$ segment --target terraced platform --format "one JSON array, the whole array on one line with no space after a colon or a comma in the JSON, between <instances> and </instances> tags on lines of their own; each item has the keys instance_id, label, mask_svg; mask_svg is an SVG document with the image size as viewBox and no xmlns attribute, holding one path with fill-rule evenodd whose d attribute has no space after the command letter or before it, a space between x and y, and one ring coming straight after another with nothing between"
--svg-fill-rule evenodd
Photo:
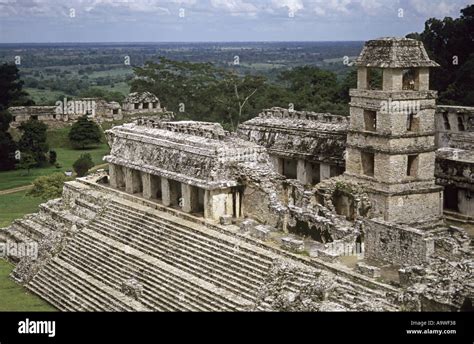
<instances>
[{"instance_id":1,"label":"terraced platform","mask_svg":"<svg viewBox=\"0 0 474 344\"><path fill-rule=\"evenodd\" d=\"M29 278L20 277L21 271L16 272L16 278L29 289L62 311L227 311L272 310L272 306L262 297L262 293L273 281L276 266L290 263L294 271L291 278L284 282L281 290L295 295L318 278L321 270L266 247L264 243L248 240L216 226L192 219L187 213L180 216L179 211L161 206L151 207L133 200L133 196L96 184L77 180L66 185L63 199L41 205L40 212L16 221L5 232L9 239L20 242L30 240L49 242L50 238L55 238L54 253L40 258L42 262ZM354 303L361 303L376 299L387 311L396 309L386 298L385 291L368 288L331 272L335 285L327 300L341 309L350 309Z\"/></svg>"}]
</instances>

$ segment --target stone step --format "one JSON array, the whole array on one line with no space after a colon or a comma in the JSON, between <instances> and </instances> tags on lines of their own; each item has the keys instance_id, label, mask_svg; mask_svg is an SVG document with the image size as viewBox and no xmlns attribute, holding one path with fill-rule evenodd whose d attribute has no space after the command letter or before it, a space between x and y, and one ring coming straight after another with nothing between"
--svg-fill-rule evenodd
<instances>
[{"instance_id":1,"label":"stone step","mask_svg":"<svg viewBox=\"0 0 474 344\"><path fill-rule=\"evenodd\" d=\"M101 251L102 259L121 260L114 268L119 267L121 263L132 263L138 267L136 271L140 270L150 272L143 279L144 284L149 283L156 279L154 287L158 287L162 289L160 285L168 284L172 281L171 287L177 290L178 295L183 293L190 294L194 297L202 301L203 305L209 304L219 306L219 310L238 309L249 305L248 301L244 300L239 296L224 291L224 289L218 288L209 283L166 264L159 260L132 248L125 244L121 244L89 229L84 229L77 237L86 250L90 250L96 244L96 252ZM115 254L110 254L108 259L107 254L112 251Z\"/></svg>"},{"instance_id":2,"label":"stone step","mask_svg":"<svg viewBox=\"0 0 474 344\"><path fill-rule=\"evenodd\" d=\"M189 240L196 239L201 244L214 249L217 247L222 248L226 254L234 259L238 259L244 261L247 268L265 269L266 270L272 265L273 259L267 260L263 260L255 256L252 251L239 247L244 243L240 242L230 244L230 241L217 241L215 237L206 236L203 232L197 232L192 229L170 221L161 217L140 218L133 214L128 213L123 215L114 211L113 218L118 217L126 221L139 226L146 224L153 226L160 223L163 227L171 229L169 232L174 233L178 231L186 236ZM235 245L237 244L242 253L238 255L233 253ZM111 218L111 214L107 212L103 216Z\"/></svg>"},{"instance_id":3,"label":"stone step","mask_svg":"<svg viewBox=\"0 0 474 344\"><path fill-rule=\"evenodd\" d=\"M42 225L36 222L31 219L22 219L16 221L15 224L18 229L21 232L33 240L39 240L50 235L51 234L51 230L42 226Z\"/></svg>"},{"instance_id":4,"label":"stone step","mask_svg":"<svg viewBox=\"0 0 474 344\"><path fill-rule=\"evenodd\" d=\"M121 210L123 211L128 210L127 215L136 216L136 214L141 214L152 219L152 220L157 218L161 221L166 222L175 226L183 228L190 232L196 233L201 237L205 237L215 243L221 243L227 246L232 246L239 245L241 251L250 253L250 256L265 264L273 264L275 256L268 251L259 247L250 244L234 236L217 231L202 224L192 222L169 213L153 209L145 210L139 208L135 205L125 200L115 200L109 204L109 209Z\"/></svg>"},{"instance_id":5,"label":"stone step","mask_svg":"<svg viewBox=\"0 0 474 344\"><path fill-rule=\"evenodd\" d=\"M170 225L161 224L157 222L154 227L151 225L144 223L140 226L135 225L117 215L112 219L111 215L105 214L98 222L108 221L109 225L120 223L124 227L129 229L132 228L140 233L146 230L150 237L157 238L154 240L160 240L160 237L165 239L179 247L183 248L185 251L189 251L191 248L195 248L200 255L206 254L206 253L212 257L218 258L228 262L229 266L233 267L258 283L262 281L262 276L264 276L268 270L269 266L257 270L246 264L246 262L241 262L243 255L239 256L234 254L230 254L217 246L211 247L204 242L200 242L198 238L188 236L186 232L178 228L173 227ZM226 247L225 249L232 250L233 248ZM155 229L159 227L159 231Z\"/></svg>"},{"instance_id":6,"label":"stone step","mask_svg":"<svg viewBox=\"0 0 474 344\"><path fill-rule=\"evenodd\" d=\"M33 240L29 237L23 233L22 234L21 230L17 229L17 225L18 224L14 223L5 231L6 237L7 235L7 240L11 240L11 241L19 243L24 242L32 242Z\"/></svg>"},{"instance_id":7,"label":"stone step","mask_svg":"<svg viewBox=\"0 0 474 344\"><path fill-rule=\"evenodd\" d=\"M61 301L62 297L57 297L56 292L48 288L49 283L41 276L37 276L34 281L32 281L28 284L27 289L37 295L57 309L61 311L65 311L70 312L74 311L77 309L70 305Z\"/></svg>"},{"instance_id":8,"label":"stone step","mask_svg":"<svg viewBox=\"0 0 474 344\"><path fill-rule=\"evenodd\" d=\"M103 271L107 271L110 275L94 273L94 275L107 280L110 285L116 289L120 289L121 282L132 277L137 279L143 286L147 301L156 304L160 304L160 307L156 310L175 311L180 309L173 307L173 301L175 304L178 297L172 297L162 294L164 293L172 295L173 287L170 282L171 279L169 275L163 277L155 271L147 275L145 279L139 278L135 272L125 270L124 264L128 264L129 268L133 266L138 271L146 268L145 264L139 267L132 257L125 261L118 257L116 252L110 256L105 256L105 254L94 249L89 255L82 268L91 271L91 266L100 266ZM87 250L91 251L90 246L93 242L89 241L82 242L86 237L82 238L78 238L70 245L77 245ZM70 260L84 261L84 257L79 257L76 253L70 252L73 250L67 250L67 252L62 253L61 256L65 261L67 256L72 256ZM192 311L209 311L210 309L199 306L195 306L184 309ZM167 302L167 305L162 305L156 300L163 301L164 298ZM161 294L154 293L155 290L162 290ZM112 252L111 247L103 248ZM157 280L156 284L152 284L152 279ZM96 267L93 272L99 271ZM167 285L166 289L162 285ZM86 264L90 263L90 267Z\"/></svg>"},{"instance_id":9,"label":"stone step","mask_svg":"<svg viewBox=\"0 0 474 344\"><path fill-rule=\"evenodd\" d=\"M50 270L49 269L43 272L43 279L60 294L61 299L64 302L68 302L73 306L76 311L100 311L109 310L108 308L104 308L99 299L92 296L92 290L90 290L69 277L68 275L64 276L59 276L56 271ZM77 296L75 295L80 295L80 300L76 300Z\"/></svg>"},{"instance_id":10,"label":"stone step","mask_svg":"<svg viewBox=\"0 0 474 344\"><path fill-rule=\"evenodd\" d=\"M122 229L121 233L117 233L117 229L113 230L106 224L105 226L95 222L90 226L96 231L115 240L147 253L169 264L189 273L199 277L212 283L220 286L230 291L244 296L250 300L254 299L255 290L258 290L258 285L246 285L240 280L230 273L223 271L223 266L218 270L210 270L214 273L210 276L210 271L208 267L208 262L195 255L191 257L186 254L186 252L176 255L176 251L182 251L176 249L173 245L165 242L148 241L136 238L143 235L132 233L136 236L130 239L130 229Z\"/></svg>"},{"instance_id":11,"label":"stone step","mask_svg":"<svg viewBox=\"0 0 474 344\"><path fill-rule=\"evenodd\" d=\"M83 300L87 300L88 304L88 310L105 311L120 311L124 310L129 311L140 311L147 310L143 305L131 298L107 286L59 258L55 257L45 266L33 280L34 281L38 275L43 277L51 284L64 289L65 292L73 293ZM70 298L63 294L63 297Z\"/></svg>"},{"instance_id":12,"label":"stone step","mask_svg":"<svg viewBox=\"0 0 474 344\"><path fill-rule=\"evenodd\" d=\"M92 255L88 257L87 261L81 263L84 259L76 254L72 252L72 247L71 249L61 253L61 258L72 265L83 271L89 272L92 276L96 278L102 282L118 290L120 289L119 285L120 283L110 277L115 276L121 272L122 268L115 266L112 268L115 270L108 270L95 268L95 264L97 264L97 260L93 258ZM151 309L161 311L176 311L177 309L172 308L162 302L158 303L156 302L150 303L148 299L144 298L140 298L140 302L147 305ZM78 243L75 241L71 243L71 247L72 246ZM109 257L104 258L112 261ZM89 262L91 265L87 265Z\"/></svg>"}]
</instances>

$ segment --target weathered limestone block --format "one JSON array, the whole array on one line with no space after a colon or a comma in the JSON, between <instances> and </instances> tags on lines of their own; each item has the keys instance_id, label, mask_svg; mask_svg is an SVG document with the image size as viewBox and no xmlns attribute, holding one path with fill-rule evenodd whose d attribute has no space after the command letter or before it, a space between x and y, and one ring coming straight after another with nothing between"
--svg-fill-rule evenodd
<instances>
[{"instance_id":1,"label":"weathered limestone block","mask_svg":"<svg viewBox=\"0 0 474 344\"><path fill-rule=\"evenodd\" d=\"M264 241L269 239L271 232L275 230L273 227L265 225L258 225L254 227L250 227L250 231L251 235L259 239L264 240Z\"/></svg>"},{"instance_id":2,"label":"weathered limestone block","mask_svg":"<svg viewBox=\"0 0 474 344\"><path fill-rule=\"evenodd\" d=\"M258 222L252 219L248 218L243 220L240 225L240 231L244 232L248 232L252 230L252 228L258 225Z\"/></svg>"},{"instance_id":3,"label":"weathered limestone block","mask_svg":"<svg viewBox=\"0 0 474 344\"><path fill-rule=\"evenodd\" d=\"M293 252L299 253L303 252L305 247L304 245L304 241L302 240L296 239L292 237L282 237L281 239L281 243L283 248Z\"/></svg>"},{"instance_id":4,"label":"weathered limestone block","mask_svg":"<svg viewBox=\"0 0 474 344\"><path fill-rule=\"evenodd\" d=\"M317 257L325 261L333 263L334 262L338 260L339 254L336 252L330 249L318 249L317 252Z\"/></svg>"},{"instance_id":5,"label":"weathered limestone block","mask_svg":"<svg viewBox=\"0 0 474 344\"><path fill-rule=\"evenodd\" d=\"M143 288L142 284L137 281L136 279L132 278L128 280L127 280L122 283L121 290L124 294L133 298L137 300L140 298L143 292Z\"/></svg>"},{"instance_id":6,"label":"weathered limestone block","mask_svg":"<svg viewBox=\"0 0 474 344\"><path fill-rule=\"evenodd\" d=\"M232 216L230 215L222 215L219 219L220 224L223 225L228 225L232 224Z\"/></svg>"},{"instance_id":7,"label":"weathered limestone block","mask_svg":"<svg viewBox=\"0 0 474 344\"><path fill-rule=\"evenodd\" d=\"M380 277L380 268L373 266L367 265L366 263L360 262L358 262L356 267L356 271L364 275L369 277L374 278Z\"/></svg>"},{"instance_id":8,"label":"weathered limestone block","mask_svg":"<svg viewBox=\"0 0 474 344\"><path fill-rule=\"evenodd\" d=\"M367 258L399 265L419 264L427 261L434 252L434 240L430 235L421 230L375 219L364 220L365 236L365 255Z\"/></svg>"}]
</instances>

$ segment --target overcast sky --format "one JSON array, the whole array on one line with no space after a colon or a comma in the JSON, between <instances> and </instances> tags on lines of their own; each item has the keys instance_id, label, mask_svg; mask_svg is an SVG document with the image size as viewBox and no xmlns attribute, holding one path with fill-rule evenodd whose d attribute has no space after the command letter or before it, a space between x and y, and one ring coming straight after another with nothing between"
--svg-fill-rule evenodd
<instances>
[{"instance_id":1,"label":"overcast sky","mask_svg":"<svg viewBox=\"0 0 474 344\"><path fill-rule=\"evenodd\" d=\"M0 43L29 42L149 42L172 41L332 41L363 40L385 36L403 36L410 32L422 32L425 20L431 17L442 18L446 16L458 17L460 9L473 2L466 0L0 0Z\"/></svg>"}]
</instances>

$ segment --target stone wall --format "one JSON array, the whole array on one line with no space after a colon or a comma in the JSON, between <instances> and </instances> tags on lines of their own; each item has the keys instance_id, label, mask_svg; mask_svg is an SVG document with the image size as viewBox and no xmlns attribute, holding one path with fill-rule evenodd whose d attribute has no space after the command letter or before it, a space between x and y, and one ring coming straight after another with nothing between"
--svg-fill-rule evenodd
<instances>
[{"instance_id":1,"label":"stone wall","mask_svg":"<svg viewBox=\"0 0 474 344\"><path fill-rule=\"evenodd\" d=\"M436 140L438 147L447 147L468 150L474 150L474 107L450 106L438 105L436 109Z\"/></svg>"},{"instance_id":2,"label":"stone wall","mask_svg":"<svg viewBox=\"0 0 474 344\"><path fill-rule=\"evenodd\" d=\"M344 167L344 152L348 121L348 117L302 111L291 111L281 108L275 107L264 111L254 118L239 125L238 134L246 139L266 147L270 155L292 159L302 159L306 161L317 163L323 162Z\"/></svg>"},{"instance_id":3,"label":"stone wall","mask_svg":"<svg viewBox=\"0 0 474 344\"><path fill-rule=\"evenodd\" d=\"M434 251L434 240L425 232L417 229L394 224L377 219L364 219L365 239L365 253L367 258L382 261L401 266L405 265L418 264L425 262Z\"/></svg>"}]
</instances>

